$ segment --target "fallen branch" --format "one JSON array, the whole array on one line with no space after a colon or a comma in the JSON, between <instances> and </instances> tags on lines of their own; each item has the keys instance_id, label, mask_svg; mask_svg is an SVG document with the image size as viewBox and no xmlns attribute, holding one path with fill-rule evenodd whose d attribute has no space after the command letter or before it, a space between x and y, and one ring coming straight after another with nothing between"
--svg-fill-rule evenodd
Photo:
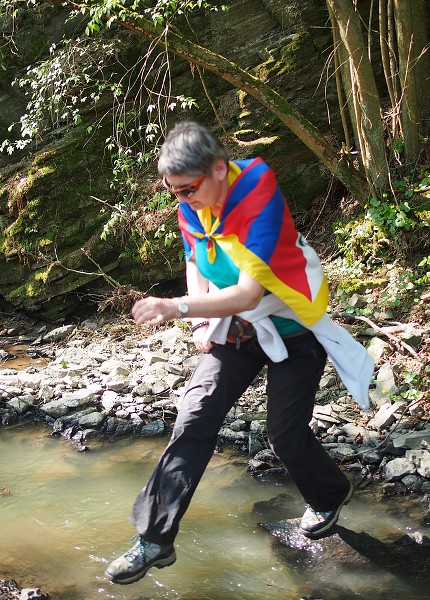
<instances>
[{"instance_id":1,"label":"fallen branch","mask_svg":"<svg viewBox=\"0 0 430 600\"><path fill-rule=\"evenodd\" d=\"M375 331L381 335L386 337L397 347L401 347L408 351L415 358L421 363L418 353L408 344L402 340L400 340L395 336L384 328L379 326L367 317L361 315L357 315L348 313L333 313L330 315L334 318L340 319L359 320L364 322L371 326Z\"/></svg>"}]
</instances>

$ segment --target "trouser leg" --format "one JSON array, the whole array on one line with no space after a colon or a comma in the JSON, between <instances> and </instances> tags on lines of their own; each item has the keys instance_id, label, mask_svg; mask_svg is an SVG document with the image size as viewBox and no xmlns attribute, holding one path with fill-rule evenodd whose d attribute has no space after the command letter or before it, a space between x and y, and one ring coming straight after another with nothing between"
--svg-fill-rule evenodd
<instances>
[{"instance_id":1,"label":"trouser leg","mask_svg":"<svg viewBox=\"0 0 430 600\"><path fill-rule=\"evenodd\" d=\"M148 483L136 498L131 518L139 533L150 541L163 544L173 543L179 528L179 523L189 504L200 479L214 451L219 430L226 415L234 403L249 386L264 364L264 357L251 356L244 350L238 350L228 344L224 346L214 346L211 353L203 355L189 383L178 413L171 439Z\"/></svg>"},{"instance_id":2,"label":"trouser leg","mask_svg":"<svg viewBox=\"0 0 430 600\"><path fill-rule=\"evenodd\" d=\"M316 393L326 360L326 353L311 332L300 336L287 338L286 343L289 355L288 359L280 363L268 363L268 414L267 423L269 442L274 452L283 463L307 503L316 510L327 511L336 508L344 499L349 489L349 481L316 439L309 426L312 416Z\"/></svg>"}]
</instances>

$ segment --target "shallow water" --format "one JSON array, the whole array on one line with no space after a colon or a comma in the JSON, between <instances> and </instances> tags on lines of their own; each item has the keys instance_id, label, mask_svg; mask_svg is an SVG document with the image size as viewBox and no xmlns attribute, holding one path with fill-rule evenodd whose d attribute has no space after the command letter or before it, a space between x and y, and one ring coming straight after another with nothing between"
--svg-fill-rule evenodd
<instances>
[{"instance_id":1,"label":"shallow water","mask_svg":"<svg viewBox=\"0 0 430 600\"><path fill-rule=\"evenodd\" d=\"M127 518L136 494L145 483L166 443L166 438L132 438L105 442L88 452L77 453L61 438L52 438L48 429L34 426L15 426L0 429L0 488L10 488L11 495L0 495L0 579L15 578L21 587L39 587L56 600L77 600L114 599L153 600L157 599L198 600L300 599L305 593L325 600L355 598L423 600L429 596L418 584L412 588L390 574L386 579L368 578L366 572L332 573L338 580L339 593L314 582L310 573L295 564L285 564L273 549L273 538L259 527L253 504L286 492L291 495L288 515L278 515L275 520L300 516L303 509L302 502L294 486L284 480L257 481L246 472L246 459L228 451L214 455L183 521L176 545L178 560L173 566L162 570L153 569L143 580L129 586L117 586L107 581L103 573L107 563L127 549L134 531ZM368 533L380 539L399 536L412 527L411 516L396 503L396 513L377 506L374 496L359 494L342 512L340 524Z\"/></svg>"},{"instance_id":2,"label":"shallow water","mask_svg":"<svg viewBox=\"0 0 430 600\"><path fill-rule=\"evenodd\" d=\"M36 350L27 344L13 343L5 344L3 349L10 354L10 358L2 362L0 360L0 371L3 369L8 369L23 370L29 367L41 368L49 362L50 359L35 355Z\"/></svg>"}]
</instances>

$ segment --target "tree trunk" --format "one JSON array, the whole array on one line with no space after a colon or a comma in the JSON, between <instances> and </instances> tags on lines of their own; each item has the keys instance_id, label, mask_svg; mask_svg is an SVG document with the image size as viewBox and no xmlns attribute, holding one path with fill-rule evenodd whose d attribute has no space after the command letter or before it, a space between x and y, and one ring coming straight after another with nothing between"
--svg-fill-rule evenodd
<instances>
[{"instance_id":1,"label":"tree trunk","mask_svg":"<svg viewBox=\"0 0 430 600\"><path fill-rule=\"evenodd\" d=\"M353 133L354 143L351 145L356 149L360 149L360 136L357 127L357 120L355 114L355 110L353 97L353 83L351 79L351 74L349 62L349 57L346 49L340 37L338 24L328 3L327 3L331 22L334 45L334 51L338 58L339 67L341 75L342 84L348 110L349 119ZM362 158L360 152L357 152L357 157L361 173L364 172Z\"/></svg>"},{"instance_id":2,"label":"tree trunk","mask_svg":"<svg viewBox=\"0 0 430 600\"><path fill-rule=\"evenodd\" d=\"M418 84L418 95L420 103L420 135L427 136L430 132L430 41L428 28L430 9L428 0L415 0L413 10L413 28L417 54L418 58L415 68L415 78Z\"/></svg>"},{"instance_id":3,"label":"tree trunk","mask_svg":"<svg viewBox=\"0 0 430 600\"><path fill-rule=\"evenodd\" d=\"M394 0L395 19L398 44L399 72L402 91L401 106L401 118L405 149L405 159L408 164L412 164L417 160L420 150L420 141L419 136L420 132L421 106L416 78L416 68L419 51L414 31L414 24L413 13L416 9L417 5L422 4L419 0L414 0L414 6L403 0Z\"/></svg>"},{"instance_id":4,"label":"tree trunk","mask_svg":"<svg viewBox=\"0 0 430 600\"><path fill-rule=\"evenodd\" d=\"M386 155L380 103L373 72L362 33L359 16L355 10L352 0L326 0L336 20L343 43L348 53L353 85L355 113L360 144L361 157L368 181L374 194L381 196L388 186L389 167Z\"/></svg>"},{"instance_id":5,"label":"tree trunk","mask_svg":"<svg viewBox=\"0 0 430 600\"><path fill-rule=\"evenodd\" d=\"M391 15L390 14L392 1L386 0L379 0L379 31L381 55L382 64L391 104L390 112L391 116L391 126L390 130L392 138L398 138L400 135L400 123L398 113L399 96L398 89L398 75L397 70L391 67L396 63L394 54L390 44L390 29L389 27Z\"/></svg>"}]
</instances>

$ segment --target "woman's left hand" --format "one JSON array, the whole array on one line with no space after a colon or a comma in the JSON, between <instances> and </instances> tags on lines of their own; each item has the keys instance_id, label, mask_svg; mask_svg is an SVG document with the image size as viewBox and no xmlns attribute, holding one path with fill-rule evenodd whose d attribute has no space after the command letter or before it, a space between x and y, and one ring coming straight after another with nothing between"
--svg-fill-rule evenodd
<instances>
[{"instance_id":1,"label":"woman's left hand","mask_svg":"<svg viewBox=\"0 0 430 600\"><path fill-rule=\"evenodd\" d=\"M193 339L196 349L204 353L208 353L212 347L212 343L209 341L203 341L203 338L207 330L208 324L204 326L200 327L194 331L192 335Z\"/></svg>"}]
</instances>

